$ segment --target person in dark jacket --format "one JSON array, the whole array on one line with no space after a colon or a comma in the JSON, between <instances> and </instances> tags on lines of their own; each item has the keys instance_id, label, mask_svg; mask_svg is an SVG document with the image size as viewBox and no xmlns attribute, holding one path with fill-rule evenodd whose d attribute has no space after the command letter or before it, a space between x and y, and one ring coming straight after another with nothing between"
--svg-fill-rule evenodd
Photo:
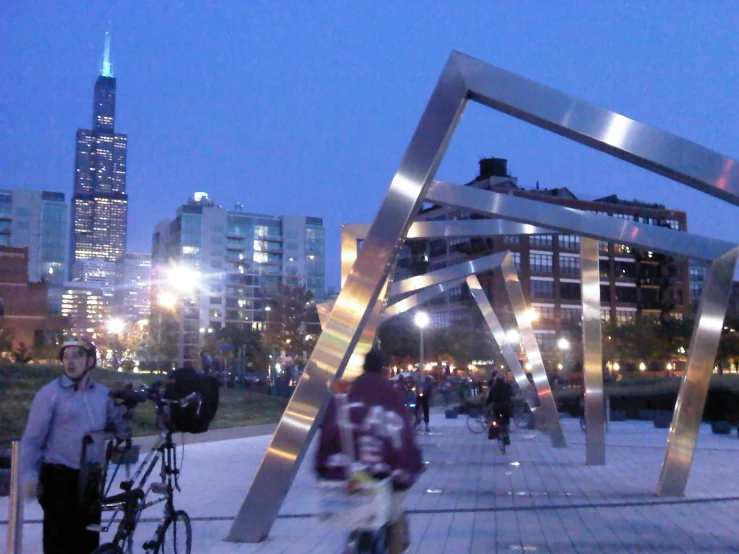
<instances>
[{"instance_id":1,"label":"person in dark jacket","mask_svg":"<svg viewBox=\"0 0 739 554\"><path fill-rule=\"evenodd\" d=\"M410 414L399 391L386 376L381 352L372 349L365 357L364 372L350 386L345 398L332 397L325 414L315 461L315 469L320 478L340 480L349 479L359 473L367 473L379 479L392 475L395 493L393 499L392 520L389 530L390 542L395 545L390 552L402 552L406 526L402 505L406 491L416 482L422 472L421 452L417 445ZM342 445L342 428L350 426L353 445Z\"/></svg>"},{"instance_id":2,"label":"person in dark jacket","mask_svg":"<svg viewBox=\"0 0 739 554\"><path fill-rule=\"evenodd\" d=\"M494 419L506 427L509 425L512 411L512 388L510 384L506 382L503 374L497 373L489 390L485 405L490 407Z\"/></svg>"},{"instance_id":3,"label":"person in dark jacket","mask_svg":"<svg viewBox=\"0 0 739 554\"><path fill-rule=\"evenodd\" d=\"M428 376L417 386L416 411L416 421L420 422L421 417L418 411L422 411L424 424L425 424L425 431L429 433L429 418L430 402L433 394L435 382L432 376Z\"/></svg>"}]
</instances>

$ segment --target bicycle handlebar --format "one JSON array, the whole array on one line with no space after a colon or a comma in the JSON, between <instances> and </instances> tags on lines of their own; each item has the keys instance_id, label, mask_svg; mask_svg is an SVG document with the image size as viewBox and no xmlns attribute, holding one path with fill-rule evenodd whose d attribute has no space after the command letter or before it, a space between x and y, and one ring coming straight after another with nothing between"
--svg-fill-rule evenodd
<instances>
[{"instance_id":1,"label":"bicycle handlebar","mask_svg":"<svg viewBox=\"0 0 739 554\"><path fill-rule=\"evenodd\" d=\"M108 395L113 399L121 401L119 403L129 409L135 408L139 404L150 399L159 409L169 405L177 405L181 407L186 407L191 401L200 402L203 396L198 392L194 392L180 399L168 399L163 397L161 393L162 382L158 381L149 386L143 385L143 390L134 390L132 386L128 385L120 389L111 390Z\"/></svg>"}]
</instances>

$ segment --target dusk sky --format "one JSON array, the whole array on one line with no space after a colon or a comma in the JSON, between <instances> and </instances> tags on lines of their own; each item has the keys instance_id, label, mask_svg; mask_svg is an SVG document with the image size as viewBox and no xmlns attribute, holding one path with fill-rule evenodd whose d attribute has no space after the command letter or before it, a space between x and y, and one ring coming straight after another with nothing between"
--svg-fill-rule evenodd
<instances>
[{"instance_id":1,"label":"dusk sky","mask_svg":"<svg viewBox=\"0 0 739 554\"><path fill-rule=\"evenodd\" d=\"M35 188L72 193L76 129L91 127L93 84L101 66L105 30L112 29L112 62L117 82L116 131L128 134L129 251L150 252L154 223L169 216L196 191L204 191L225 208L241 201L248 212L323 216L327 229L327 285L339 286L339 224L370 221L374 217L450 51L457 50L739 159L739 69L739 3L731 1L538 1L421 2L179 1L4 0L0 6L0 188ZM690 231L739 242L736 207L481 106L470 104L437 176L461 184L475 177L481 157L504 157L521 186L566 187L585 200L617 192L620 197L661 203L687 212Z\"/></svg>"}]
</instances>

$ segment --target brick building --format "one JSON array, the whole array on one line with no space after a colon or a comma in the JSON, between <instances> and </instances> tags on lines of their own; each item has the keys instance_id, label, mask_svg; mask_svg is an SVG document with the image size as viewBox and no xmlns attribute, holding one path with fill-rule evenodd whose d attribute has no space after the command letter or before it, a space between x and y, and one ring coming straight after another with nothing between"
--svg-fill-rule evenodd
<instances>
[{"instance_id":1,"label":"brick building","mask_svg":"<svg viewBox=\"0 0 739 554\"><path fill-rule=\"evenodd\" d=\"M28 248L19 248L0 246L0 318L2 322L2 328L11 331L13 349L24 347L38 350L58 344L62 337L66 326L66 318L58 315L49 315L48 302L48 285L47 281L30 282L28 278L28 269L29 257Z\"/></svg>"}]
</instances>

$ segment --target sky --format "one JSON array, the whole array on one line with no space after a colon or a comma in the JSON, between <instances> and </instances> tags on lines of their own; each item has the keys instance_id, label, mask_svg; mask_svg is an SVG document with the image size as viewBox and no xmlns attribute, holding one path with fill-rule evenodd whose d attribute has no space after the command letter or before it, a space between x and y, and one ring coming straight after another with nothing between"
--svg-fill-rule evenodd
<instances>
[{"instance_id":1,"label":"sky","mask_svg":"<svg viewBox=\"0 0 739 554\"><path fill-rule=\"evenodd\" d=\"M327 286L339 286L340 224L372 221L451 50L456 50L739 159L739 74L737 70L739 3L730 0L621 2L592 0L385 2L274 0L187 1L103 0L4 0L0 5L0 188L44 189L72 193L76 129L91 127L93 85L101 66L105 30L111 29L113 70L117 80L116 131L128 134L129 251L150 252L153 225L174 213L196 191L207 191L213 200L229 209L238 201L250 212L323 217L327 230ZM736 208L702 193L471 102L436 177L461 184L475 178L482 157L503 157L522 187L566 187L585 200L612 194L687 211L690 232L739 242Z\"/></svg>"}]
</instances>

